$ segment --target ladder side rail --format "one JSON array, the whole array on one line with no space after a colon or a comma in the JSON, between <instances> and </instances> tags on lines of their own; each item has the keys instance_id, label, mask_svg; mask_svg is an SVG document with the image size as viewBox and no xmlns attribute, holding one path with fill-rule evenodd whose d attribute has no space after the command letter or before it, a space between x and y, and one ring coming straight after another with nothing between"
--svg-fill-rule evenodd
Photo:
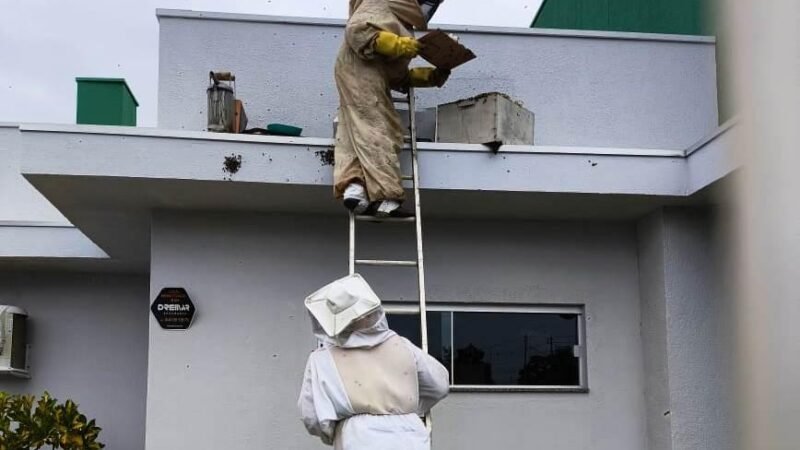
<instances>
[{"instance_id":1,"label":"ladder side rail","mask_svg":"<svg viewBox=\"0 0 800 450\"><path fill-rule=\"evenodd\" d=\"M349 248L348 252L349 268L349 274L354 276L355 272L355 237L356 217L354 213L350 211L349 218Z\"/></svg>"},{"instance_id":2,"label":"ladder side rail","mask_svg":"<svg viewBox=\"0 0 800 450\"><path fill-rule=\"evenodd\" d=\"M412 152L412 170L414 199L416 235L418 280L421 335L421 348L427 355L429 348L428 342L427 321L426 296L424 270L424 261L422 227L421 204L419 182L420 177L419 172L418 149L416 118L416 104L415 93L413 88L409 88L408 96L409 102L410 128Z\"/></svg>"},{"instance_id":3,"label":"ladder side rail","mask_svg":"<svg viewBox=\"0 0 800 450\"><path fill-rule=\"evenodd\" d=\"M424 261L421 211L419 161L418 160L418 147L416 117L416 101L414 88L410 86L408 94L410 132L411 136L412 164L413 191L414 193L414 212L416 219L415 224L416 232L418 284L421 342L421 349L427 355L429 351L426 297L424 267ZM428 431L432 436L432 417L430 412L426 412L425 423Z\"/></svg>"}]
</instances>

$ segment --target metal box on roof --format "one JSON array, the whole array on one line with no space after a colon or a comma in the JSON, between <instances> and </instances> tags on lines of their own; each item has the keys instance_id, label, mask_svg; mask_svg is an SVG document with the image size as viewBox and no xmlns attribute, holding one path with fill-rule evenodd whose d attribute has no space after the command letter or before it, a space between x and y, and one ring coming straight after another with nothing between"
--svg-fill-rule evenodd
<instances>
[{"instance_id":1,"label":"metal box on roof","mask_svg":"<svg viewBox=\"0 0 800 450\"><path fill-rule=\"evenodd\" d=\"M439 106L437 116L437 142L481 144L489 145L495 149L504 144L515 145L534 145L534 114L506 95L499 93L487 93L469 99L461 100Z\"/></svg>"},{"instance_id":2,"label":"metal box on roof","mask_svg":"<svg viewBox=\"0 0 800 450\"><path fill-rule=\"evenodd\" d=\"M435 107L430 108L418 109L416 112L417 138L419 142L434 142L436 134L436 120L437 108ZM399 107L398 112L400 116L403 129L405 135L409 135L410 119L408 112L407 106L403 107Z\"/></svg>"},{"instance_id":3,"label":"metal box on roof","mask_svg":"<svg viewBox=\"0 0 800 450\"><path fill-rule=\"evenodd\" d=\"M136 126L138 102L124 79L116 78L92 78L81 77L76 78L77 86L77 124L112 125Z\"/></svg>"}]
</instances>

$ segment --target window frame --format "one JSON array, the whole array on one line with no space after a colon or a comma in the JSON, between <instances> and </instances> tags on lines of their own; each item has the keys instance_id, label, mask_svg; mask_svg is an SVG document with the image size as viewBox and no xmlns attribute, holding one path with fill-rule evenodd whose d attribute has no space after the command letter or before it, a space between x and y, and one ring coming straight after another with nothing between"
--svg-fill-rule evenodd
<instances>
[{"instance_id":1,"label":"window frame","mask_svg":"<svg viewBox=\"0 0 800 450\"><path fill-rule=\"evenodd\" d=\"M538 314L569 314L577 316L577 325L578 343L572 350L578 359L579 377L579 385L455 385L452 373L450 388L451 392L502 392L589 393L586 336L586 320L585 305L575 304L541 304L531 305L487 303L427 303L427 312L472 313ZM419 315L419 309L417 305L406 303L384 303L384 309L387 315ZM451 315L450 326L451 348L454 337L454 317ZM451 358L449 372L454 366L455 351L451 350L450 354Z\"/></svg>"}]
</instances>

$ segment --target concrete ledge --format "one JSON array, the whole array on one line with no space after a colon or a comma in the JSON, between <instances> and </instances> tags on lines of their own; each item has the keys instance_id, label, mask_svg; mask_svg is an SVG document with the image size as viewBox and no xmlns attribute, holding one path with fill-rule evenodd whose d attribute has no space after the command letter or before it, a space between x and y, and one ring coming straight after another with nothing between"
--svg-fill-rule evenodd
<instances>
[{"instance_id":1,"label":"concrete ledge","mask_svg":"<svg viewBox=\"0 0 800 450\"><path fill-rule=\"evenodd\" d=\"M741 164L736 155L735 149L737 140L740 139L736 119L732 119L719 127L716 131L700 142L687 149L687 195L692 195L728 175L739 168Z\"/></svg>"},{"instance_id":2,"label":"concrete ledge","mask_svg":"<svg viewBox=\"0 0 800 450\"><path fill-rule=\"evenodd\" d=\"M711 143L721 136L725 134L736 126L739 122L738 116L728 120L710 133L699 140L684 151L684 155L688 157L697 151L708 146Z\"/></svg>"},{"instance_id":3,"label":"concrete ledge","mask_svg":"<svg viewBox=\"0 0 800 450\"><path fill-rule=\"evenodd\" d=\"M332 147L335 141L331 138L291 137L238 134L215 133L196 131L172 130L156 128L112 126L45 124L25 124L9 126L30 132L80 134L95 135L148 137L170 139L181 139L211 141L312 146ZM561 154L586 155L684 157L685 150L669 149L647 149L598 147L503 145L499 148L498 153ZM478 152L486 154L488 147L477 144L447 143L429 143L423 142L419 144L420 151Z\"/></svg>"},{"instance_id":4,"label":"concrete ledge","mask_svg":"<svg viewBox=\"0 0 800 450\"><path fill-rule=\"evenodd\" d=\"M328 186L332 185L331 153L333 141L329 139L223 135L212 133L114 127L47 125L23 125L20 129L23 135L22 144L26 155L22 169L23 175L36 186L36 176L121 177L143 179L160 179ZM650 195L675 196L685 195L685 159L681 150L622 149L566 147L505 146L497 155L482 145L423 143L420 147L421 189L451 190ZM410 165L407 151L403 158L406 169ZM227 166L233 158L235 167Z\"/></svg>"},{"instance_id":5,"label":"concrete ledge","mask_svg":"<svg viewBox=\"0 0 800 450\"><path fill-rule=\"evenodd\" d=\"M227 142L264 143L292 145L328 146L333 145L333 139L323 138L289 137L238 134L214 133L197 131L169 130L157 128L118 126L83 125L47 124L24 124L18 126L20 131L50 133L79 134L90 135L147 137L167 139L182 139Z\"/></svg>"}]
</instances>

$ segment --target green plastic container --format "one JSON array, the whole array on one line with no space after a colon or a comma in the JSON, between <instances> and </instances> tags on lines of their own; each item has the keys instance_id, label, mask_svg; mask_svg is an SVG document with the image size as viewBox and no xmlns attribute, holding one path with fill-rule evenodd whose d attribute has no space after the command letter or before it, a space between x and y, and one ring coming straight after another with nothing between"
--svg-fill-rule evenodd
<instances>
[{"instance_id":1,"label":"green plastic container","mask_svg":"<svg viewBox=\"0 0 800 450\"><path fill-rule=\"evenodd\" d=\"M268 124L266 129L269 134L276 135L284 136L297 137L301 136L303 130L302 128L284 124L276 123Z\"/></svg>"},{"instance_id":2,"label":"green plastic container","mask_svg":"<svg viewBox=\"0 0 800 450\"><path fill-rule=\"evenodd\" d=\"M76 78L77 86L77 124L136 126L137 122L137 112L138 102L124 79L118 78L92 78L81 77Z\"/></svg>"}]
</instances>

